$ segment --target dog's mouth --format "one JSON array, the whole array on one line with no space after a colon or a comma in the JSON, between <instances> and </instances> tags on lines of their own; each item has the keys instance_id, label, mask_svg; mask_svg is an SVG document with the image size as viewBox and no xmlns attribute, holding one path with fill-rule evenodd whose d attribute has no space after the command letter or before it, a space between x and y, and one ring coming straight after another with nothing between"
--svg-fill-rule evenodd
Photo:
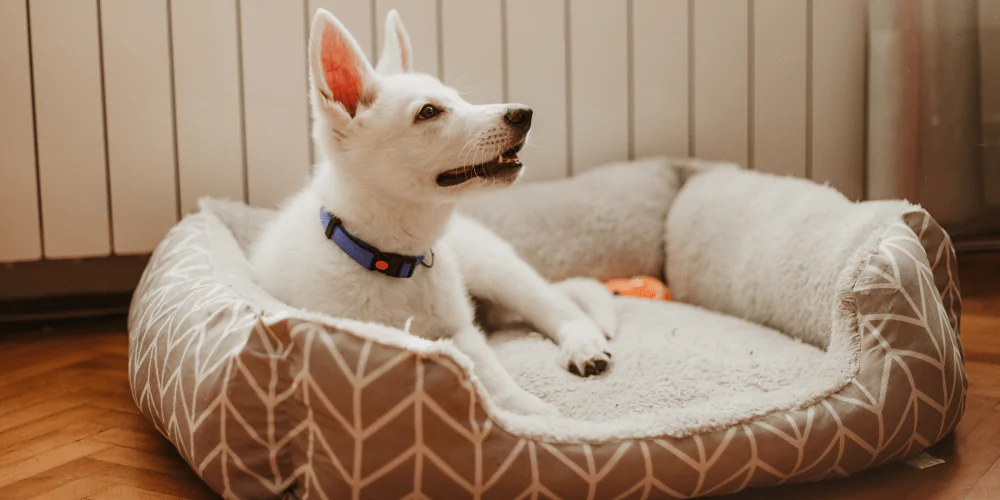
<instances>
[{"instance_id":1,"label":"dog's mouth","mask_svg":"<svg viewBox=\"0 0 1000 500\"><path fill-rule=\"evenodd\" d=\"M494 159L483 163L460 167L443 172L437 176L437 185L444 187L448 187L460 185L474 178L485 180L510 177L521 169L523 165L518 158L518 153L523 147L526 141L522 140L513 147L505 151Z\"/></svg>"}]
</instances>

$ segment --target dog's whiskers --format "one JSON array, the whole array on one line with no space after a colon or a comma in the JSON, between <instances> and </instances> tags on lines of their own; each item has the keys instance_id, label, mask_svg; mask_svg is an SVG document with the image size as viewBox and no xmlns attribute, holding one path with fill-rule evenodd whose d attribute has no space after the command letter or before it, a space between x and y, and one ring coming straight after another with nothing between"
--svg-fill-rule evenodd
<instances>
[{"instance_id":1,"label":"dog's whiskers","mask_svg":"<svg viewBox=\"0 0 1000 500\"><path fill-rule=\"evenodd\" d=\"M479 160L479 153L484 151L481 144L477 148L476 153L473 159L474 164L473 171L476 177L480 180L484 180L486 174L484 166L482 175L479 172L479 167L481 167Z\"/></svg>"},{"instance_id":2,"label":"dog's whiskers","mask_svg":"<svg viewBox=\"0 0 1000 500\"><path fill-rule=\"evenodd\" d=\"M470 146L479 139L479 136L477 135L468 140L463 146L458 155L457 160L461 162L465 153Z\"/></svg>"},{"instance_id":3,"label":"dog's whiskers","mask_svg":"<svg viewBox=\"0 0 1000 500\"><path fill-rule=\"evenodd\" d=\"M458 166L465 166L465 160L472 151L472 149L467 149L471 147L470 146L474 149L478 144L482 136L481 132L468 141L463 147L459 154L458 161Z\"/></svg>"},{"instance_id":4,"label":"dog's whiskers","mask_svg":"<svg viewBox=\"0 0 1000 500\"><path fill-rule=\"evenodd\" d=\"M481 141L483 139L484 133L480 132L466 143L460 152L458 166L465 166L470 165L465 161L469 156L469 155L474 153L477 148L480 147Z\"/></svg>"}]
</instances>

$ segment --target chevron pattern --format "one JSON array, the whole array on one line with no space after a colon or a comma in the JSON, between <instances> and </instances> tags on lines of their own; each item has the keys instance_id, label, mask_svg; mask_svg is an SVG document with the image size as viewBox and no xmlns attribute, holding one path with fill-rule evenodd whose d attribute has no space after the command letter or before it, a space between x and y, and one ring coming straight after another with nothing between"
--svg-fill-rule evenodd
<instances>
[{"instance_id":1,"label":"chevron pattern","mask_svg":"<svg viewBox=\"0 0 1000 500\"><path fill-rule=\"evenodd\" d=\"M638 441L574 444L516 436L485 409L465 370L445 356L425 355L372 341L364 335L275 310L264 311L239 294L231 280L242 268L215 257L209 250L220 242L221 223L205 212L188 218L173 230L157 250L138 289L130 317L130 381L137 406L174 445L191 468L227 499L278 496L290 491L302 498L678 498L734 492L745 488L844 476L879 464L904 458L942 439L961 419L968 387L958 331L961 304L954 251L946 233L923 211L912 211L891 227L848 294L847 305L857 310L859 375L849 385L815 404L691 436L660 436Z\"/></svg>"}]
</instances>

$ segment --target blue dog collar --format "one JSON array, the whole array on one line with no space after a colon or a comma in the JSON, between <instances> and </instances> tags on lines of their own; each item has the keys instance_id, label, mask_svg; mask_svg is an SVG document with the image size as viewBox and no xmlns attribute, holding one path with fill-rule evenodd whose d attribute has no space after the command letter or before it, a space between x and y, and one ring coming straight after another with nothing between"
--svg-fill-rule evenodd
<instances>
[{"instance_id":1,"label":"blue dog collar","mask_svg":"<svg viewBox=\"0 0 1000 500\"><path fill-rule=\"evenodd\" d=\"M423 262L425 256L409 256L382 252L373 246L353 236L344 229L341 220L321 206L320 211L320 219L325 231L327 238L331 240L349 256L364 268L397 278L407 278L411 277L417 265Z\"/></svg>"}]
</instances>

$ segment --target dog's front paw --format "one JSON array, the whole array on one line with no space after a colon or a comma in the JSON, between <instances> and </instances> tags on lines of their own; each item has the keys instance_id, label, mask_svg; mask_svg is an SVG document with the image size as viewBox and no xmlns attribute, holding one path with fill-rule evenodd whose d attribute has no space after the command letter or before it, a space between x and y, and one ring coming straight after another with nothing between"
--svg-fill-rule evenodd
<instances>
[{"instance_id":1,"label":"dog's front paw","mask_svg":"<svg viewBox=\"0 0 1000 500\"><path fill-rule=\"evenodd\" d=\"M525 391L522 390L497 397L497 404L504 409L523 415L558 416L560 411L554 406L545 402L533 395Z\"/></svg>"},{"instance_id":2,"label":"dog's front paw","mask_svg":"<svg viewBox=\"0 0 1000 500\"><path fill-rule=\"evenodd\" d=\"M571 373L581 376L588 376L597 375L605 371L610 366L611 354L605 334L594 325L589 322L573 322L560 329L560 363Z\"/></svg>"}]
</instances>

